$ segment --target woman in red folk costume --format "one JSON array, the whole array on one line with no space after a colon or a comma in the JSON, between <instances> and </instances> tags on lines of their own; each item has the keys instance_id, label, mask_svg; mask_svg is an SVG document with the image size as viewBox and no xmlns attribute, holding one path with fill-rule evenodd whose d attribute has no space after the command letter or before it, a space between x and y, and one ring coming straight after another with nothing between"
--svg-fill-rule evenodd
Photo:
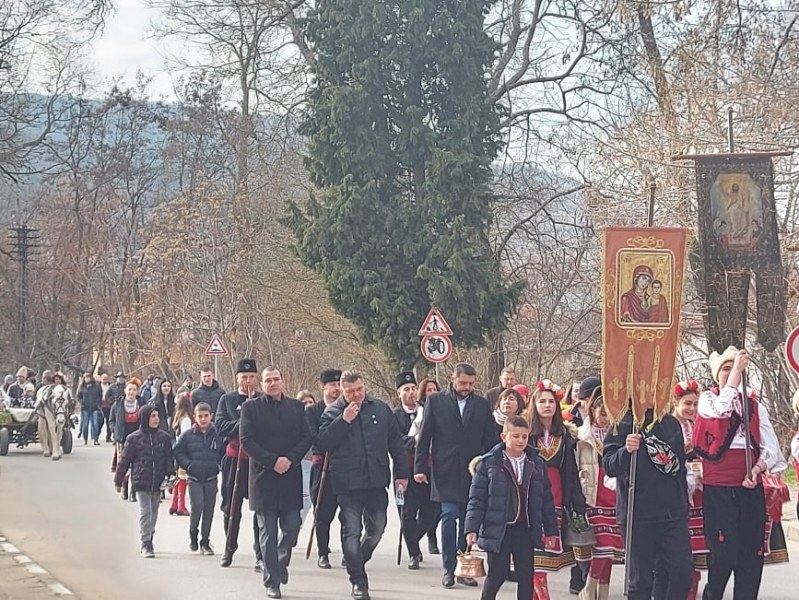
<instances>
[{"instance_id":1,"label":"woman in red folk costume","mask_svg":"<svg viewBox=\"0 0 799 600\"><path fill-rule=\"evenodd\" d=\"M735 575L734 594L735 600L757 600L759 591L766 549L766 498L762 477L769 472L777 474L787 467L767 411L752 394L744 399L740 389L742 376L750 361L746 352L730 346L720 355L714 352L709 358L710 369L720 387L702 392L699 397L698 412L692 438L694 450L703 460L703 507L705 539L708 547L708 579L703 596L703 600L721 600L731 574ZM749 408L750 426L746 432L743 417L744 400ZM752 469L747 473L746 435L749 439Z\"/></svg>"},{"instance_id":2,"label":"woman in red folk costume","mask_svg":"<svg viewBox=\"0 0 799 600\"><path fill-rule=\"evenodd\" d=\"M588 409L587 418L579 428L576 454L580 481L587 506L586 517L594 532L595 542L592 547L579 547L574 550L578 561L591 561L585 586L579 595L580 600L608 600L612 565L623 561L623 543L619 527L616 520L616 505L615 478L607 478L602 465L603 443L611 425L603 404L601 387L596 387L585 402Z\"/></svg>"},{"instance_id":3,"label":"woman in red folk costume","mask_svg":"<svg viewBox=\"0 0 799 600\"><path fill-rule=\"evenodd\" d=\"M689 501L689 530L695 567L704 569L707 567L707 555L708 551L704 536L702 505L702 464L693 448L692 437L696 418L700 387L699 383L692 379L687 381L677 383L674 388L674 407L672 413L682 427L685 443L686 465L688 479ZM687 600L696 600L698 589L701 576L699 571L695 569Z\"/></svg>"},{"instance_id":4,"label":"woman in red folk costume","mask_svg":"<svg viewBox=\"0 0 799 600\"><path fill-rule=\"evenodd\" d=\"M578 478L575 453L577 431L576 427L563 421L559 404L563 396L563 389L548 379L537 382L528 411L528 420L531 425L530 444L536 449L547 467L560 530L563 530L564 516L573 512L580 515L585 515L585 501ZM572 548L564 549L559 535L556 549L552 551L535 550L534 598L538 600L550 600L547 582L547 571L558 571L575 563Z\"/></svg>"}]
</instances>

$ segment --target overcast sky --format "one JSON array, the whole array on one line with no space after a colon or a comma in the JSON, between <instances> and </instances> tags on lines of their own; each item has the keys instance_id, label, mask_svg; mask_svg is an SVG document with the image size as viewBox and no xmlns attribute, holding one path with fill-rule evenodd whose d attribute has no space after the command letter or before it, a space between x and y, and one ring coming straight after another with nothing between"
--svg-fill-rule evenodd
<instances>
[{"instance_id":1,"label":"overcast sky","mask_svg":"<svg viewBox=\"0 0 799 600\"><path fill-rule=\"evenodd\" d=\"M137 70L153 77L152 91L154 96L165 95L170 97L174 96L170 78L165 69L164 58L158 49L159 45L163 46L163 42L156 39L148 39L149 22L158 13L147 7L143 0L116 0L117 9L107 21L104 34L93 42L93 53L91 60L99 78L103 80L111 80L121 76L123 81L129 84L134 83Z\"/></svg>"}]
</instances>

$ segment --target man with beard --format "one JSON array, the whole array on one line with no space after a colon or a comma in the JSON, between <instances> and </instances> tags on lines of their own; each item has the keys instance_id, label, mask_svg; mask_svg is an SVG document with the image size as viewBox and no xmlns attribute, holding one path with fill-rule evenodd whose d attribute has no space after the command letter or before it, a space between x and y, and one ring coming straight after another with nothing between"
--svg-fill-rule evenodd
<instances>
[{"instance_id":1,"label":"man with beard","mask_svg":"<svg viewBox=\"0 0 799 600\"><path fill-rule=\"evenodd\" d=\"M337 400L340 394L340 383L341 371L336 369L328 369L321 372L319 378L322 398L306 409L306 416L312 439L312 464L310 494L314 507L314 518L316 522L315 536L318 553L317 567L324 569L330 569L329 555L330 527L338 508L336 497L329 482L326 480L325 489L319 491L325 462L325 452L318 447L319 426L322 415L326 408Z\"/></svg>"},{"instance_id":2,"label":"man with beard","mask_svg":"<svg viewBox=\"0 0 799 600\"><path fill-rule=\"evenodd\" d=\"M421 484L411 480L404 496L405 504L401 514L403 522L403 534L409 554L408 569L417 570L422 559L419 543L421 539L435 524L438 518L438 507L430 500L430 484ZM407 436L410 428L419 411L417 400L417 384L413 371L405 371L397 375L395 382L401 405L393 411L401 432L405 437L409 468L412 472L415 452L415 438Z\"/></svg>"},{"instance_id":3,"label":"man with beard","mask_svg":"<svg viewBox=\"0 0 799 600\"><path fill-rule=\"evenodd\" d=\"M250 458L250 479L251 485L250 506L255 512L259 528L259 539L263 560L263 580L269 598L281 598L280 585L288 582L288 568L292 550L296 544L302 523L303 487L301 460L311 444L311 436L305 416L303 404L297 400L285 397L283 393L285 385L281 374L275 367L267 367L262 373L262 391L266 394L244 402L241 412L240 435L242 447Z\"/></svg>"},{"instance_id":4,"label":"man with beard","mask_svg":"<svg viewBox=\"0 0 799 600\"><path fill-rule=\"evenodd\" d=\"M227 445L221 468L222 476L221 494L222 498L221 509L223 513L223 522L226 535L226 544L220 563L222 567L229 567L232 563L232 557L237 549L243 499L248 497L249 475L249 456L240 448L239 427L242 404L257 394L257 367L254 359L245 358L238 362L236 376L237 390L224 394L220 399L214 424L221 437L226 439ZM261 573L262 565L257 519L253 516L254 547L256 558L255 570ZM235 487L236 469L240 468L238 486ZM234 498L234 486L236 493Z\"/></svg>"},{"instance_id":5,"label":"man with beard","mask_svg":"<svg viewBox=\"0 0 799 600\"><path fill-rule=\"evenodd\" d=\"M444 572L441 584L448 589L455 585L456 554L458 550L465 551L466 543L464 528L465 513L472 478L469 469L469 461L489 451L499 441L490 406L486 399L474 394L476 371L469 363L458 363L455 368L450 386L446 391L431 395L425 405L420 435L416 450L414 480L420 484L431 484L431 499L441 504L441 529L442 557ZM472 587L479 585L473 578L459 577L457 582Z\"/></svg>"},{"instance_id":6,"label":"man with beard","mask_svg":"<svg viewBox=\"0 0 799 600\"><path fill-rule=\"evenodd\" d=\"M352 588L352 596L357 600L369 600L368 581L365 568L381 538L386 526L388 499L386 489L390 482L389 453L393 460L395 490L406 489L408 481L403 438L388 405L366 393L363 375L353 370L341 373L342 397L326 409L321 418L318 442L321 448L330 453L329 461L332 490L337 495L340 509L342 547Z\"/></svg>"}]
</instances>

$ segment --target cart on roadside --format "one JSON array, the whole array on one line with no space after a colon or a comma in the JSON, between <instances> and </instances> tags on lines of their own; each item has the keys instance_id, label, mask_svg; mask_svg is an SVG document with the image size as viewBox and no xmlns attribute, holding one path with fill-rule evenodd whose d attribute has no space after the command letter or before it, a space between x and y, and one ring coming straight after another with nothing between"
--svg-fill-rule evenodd
<instances>
[{"instance_id":1,"label":"cart on roadside","mask_svg":"<svg viewBox=\"0 0 799 600\"><path fill-rule=\"evenodd\" d=\"M38 416L33 408L12 408L0 410L0 423L2 427L0 431L0 456L6 456L13 444L18 448L24 448L31 443L39 443L38 428ZM71 420L64 429L60 445L64 454L70 454L73 446L73 435L71 429Z\"/></svg>"}]
</instances>

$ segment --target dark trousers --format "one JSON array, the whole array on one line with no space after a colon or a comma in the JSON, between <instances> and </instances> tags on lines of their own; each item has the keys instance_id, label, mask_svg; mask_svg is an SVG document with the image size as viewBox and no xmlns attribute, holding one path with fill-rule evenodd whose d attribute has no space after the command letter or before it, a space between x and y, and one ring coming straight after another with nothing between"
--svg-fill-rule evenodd
<instances>
[{"instance_id":1,"label":"dark trousers","mask_svg":"<svg viewBox=\"0 0 799 600\"><path fill-rule=\"evenodd\" d=\"M686 517L665 522L635 523L632 533L632 547L626 550L626 556L629 561L630 577L628 600L652 600L653 594L655 569L658 568L658 577L664 579L654 600L685 600L691 585L694 568L687 521ZM625 528L622 528L622 535L626 536Z\"/></svg>"},{"instance_id":2,"label":"dark trousers","mask_svg":"<svg viewBox=\"0 0 799 600\"><path fill-rule=\"evenodd\" d=\"M430 484L419 484L411 480L404 494L405 504L401 514L403 522L403 537L410 557L421 556L419 541L437 524L439 513L438 504L430 500Z\"/></svg>"},{"instance_id":3,"label":"dark trousers","mask_svg":"<svg viewBox=\"0 0 799 600\"><path fill-rule=\"evenodd\" d=\"M258 511L256 515L259 528L259 541L264 564L263 575L264 586L268 588L273 587L279 587L281 583L285 584L288 580L288 567L290 562L292 550L296 545L302 522L299 508L294 510L274 511Z\"/></svg>"},{"instance_id":4,"label":"dark trousers","mask_svg":"<svg viewBox=\"0 0 799 600\"><path fill-rule=\"evenodd\" d=\"M457 551L465 551L466 546L464 526L465 518L466 504L451 502L441 502L441 548L443 568L446 573L454 573L457 563Z\"/></svg>"},{"instance_id":5,"label":"dark trousers","mask_svg":"<svg viewBox=\"0 0 799 600\"><path fill-rule=\"evenodd\" d=\"M319 556L327 556L330 552L330 528L338 507L336 496L333 492L330 480L326 479L325 486L321 496L321 502L317 502L322 472L322 464L318 465L313 465L311 473L311 489L310 487L311 498L315 508L314 517L316 520L316 527L315 531L316 541Z\"/></svg>"},{"instance_id":6,"label":"dark trousers","mask_svg":"<svg viewBox=\"0 0 799 600\"><path fill-rule=\"evenodd\" d=\"M365 565L370 559L384 532L387 522L388 495L384 488L357 490L337 496L340 509L342 547L351 584L368 585L368 580L365 570ZM365 528L365 534L361 537Z\"/></svg>"},{"instance_id":7,"label":"dark trousers","mask_svg":"<svg viewBox=\"0 0 799 600\"><path fill-rule=\"evenodd\" d=\"M209 542L217 492L217 478L204 481L200 481L189 479L188 484L188 493L190 501L190 534L192 538L196 537L199 529L201 535L200 540L205 543Z\"/></svg>"},{"instance_id":8,"label":"dark trousers","mask_svg":"<svg viewBox=\"0 0 799 600\"><path fill-rule=\"evenodd\" d=\"M101 408L102 415L105 426L106 436L106 442L110 442L112 433L111 428L109 422L110 410L110 406Z\"/></svg>"},{"instance_id":9,"label":"dark trousers","mask_svg":"<svg viewBox=\"0 0 799 600\"><path fill-rule=\"evenodd\" d=\"M703 600L722 600L730 576L735 573L733 600L757 600L761 580L764 556L763 547L765 532L765 499L762 484L753 489L705 485L703 493L703 506L705 539L709 550L707 582L703 594Z\"/></svg>"},{"instance_id":10,"label":"dark trousers","mask_svg":"<svg viewBox=\"0 0 799 600\"><path fill-rule=\"evenodd\" d=\"M226 536L230 541L229 548L231 556L238 548L238 540L242 511L243 500L248 496L249 465L247 460L242 462L237 491L234 499L233 494L237 462L237 458L224 455L221 465L222 483L221 495L222 499L221 507L224 517L224 529ZM259 529L256 515L253 514L252 522L253 540L253 547L257 561L262 560ZM228 551L228 543L224 551Z\"/></svg>"},{"instance_id":11,"label":"dark trousers","mask_svg":"<svg viewBox=\"0 0 799 600\"><path fill-rule=\"evenodd\" d=\"M517 586L517 600L531 600L533 596L533 569L534 557L533 534L526 525L508 525L501 543L500 552L487 552L488 572L482 591L481 600L495 600L497 594L503 583L508 579L511 555L513 557Z\"/></svg>"}]
</instances>

